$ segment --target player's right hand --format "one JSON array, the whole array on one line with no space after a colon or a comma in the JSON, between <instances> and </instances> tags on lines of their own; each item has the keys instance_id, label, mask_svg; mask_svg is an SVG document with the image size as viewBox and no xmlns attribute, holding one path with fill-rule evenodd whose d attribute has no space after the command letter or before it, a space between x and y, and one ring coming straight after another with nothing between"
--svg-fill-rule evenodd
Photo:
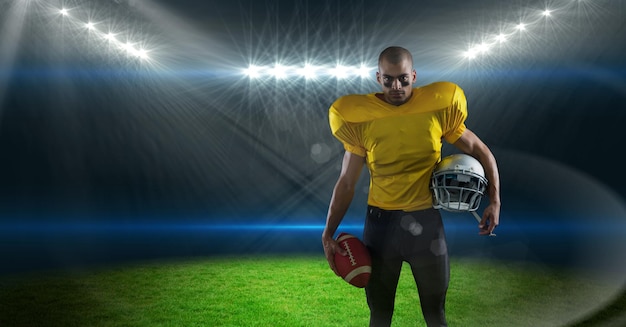
<instances>
[{"instance_id":1,"label":"player's right hand","mask_svg":"<svg viewBox=\"0 0 626 327\"><path fill-rule=\"evenodd\" d=\"M322 235L322 242L326 258L331 269L337 276L340 276L335 265L334 258L336 252L346 257L347 253L331 236Z\"/></svg>"}]
</instances>

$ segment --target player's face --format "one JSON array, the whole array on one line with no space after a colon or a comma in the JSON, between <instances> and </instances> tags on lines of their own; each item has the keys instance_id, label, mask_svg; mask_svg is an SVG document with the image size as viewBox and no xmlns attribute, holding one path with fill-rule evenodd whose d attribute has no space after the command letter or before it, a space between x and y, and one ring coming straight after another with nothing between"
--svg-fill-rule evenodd
<instances>
[{"instance_id":1,"label":"player's face","mask_svg":"<svg viewBox=\"0 0 626 327\"><path fill-rule=\"evenodd\" d=\"M391 63L386 60L382 61L379 66L379 72L377 72L377 81L382 87L384 97L387 102L394 105L401 105L408 101L412 93L412 86L416 81L416 71L412 68L412 64L408 58L396 64Z\"/></svg>"}]
</instances>

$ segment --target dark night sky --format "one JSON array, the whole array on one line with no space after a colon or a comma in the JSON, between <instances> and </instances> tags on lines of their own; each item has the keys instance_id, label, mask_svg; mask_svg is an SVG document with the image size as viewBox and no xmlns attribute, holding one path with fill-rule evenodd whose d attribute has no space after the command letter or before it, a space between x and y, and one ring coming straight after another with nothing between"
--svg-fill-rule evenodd
<instances>
[{"instance_id":1,"label":"dark night sky","mask_svg":"<svg viewBox=\"0 0 626 327\"><path fill-rule=\"evenodd\" d=\"M307 81L300 77L249 79L240 72L249 65L300 65L304 62L374 66L378 52L388 45L402 45L413 51L419 85L445 79L460 84L467 94L470 115L466 124L490 146L500 161L505 216L530 210L600 212L601 202L624 204L626 176L619 171L626 96L624 3L612 1L552 1L552 17L540 17L545 5L538 1L463 1L433 1L397 4L363 1L259 1L216 2L146 1L82 1L64 2L70 13L66 18L57 12L61 4L33 2L25 8L4 0L3 32L0 138L0 208L6 221L22 216L46 220L56 217L142 219L170 219L174 217L199 217L203 220L245 221L251 218L266 222L323 220L342 153L341 145L328 133L327 109L334 99L346 93L368 93L379 89L373 78L338 80L329 78ZM149 62L128 56L97 34L106 30L115 31L117 39L139 42L150 52ZM510 33L508 42L469 62L460 53L501 31ZM353 211L360 218L366 192L358 192ZM562 173L568 186L545 182L555 179L553 170ZM511 33L514 25L522 21L528 23L527 31ZM594 201L593 186L611 199ZM94 20L97 31L88 31L81 23ZM580 199L573 208L567 199Z\"/></svg>"},{"instance_id":2,"label":"dark night sky","mask_svg":"<svg viewBox=\"0 0 626 327\"><path fill-rule=\"evenodd\" d=\"M306 61L374 65L378 51L389 45L398 44L413 50L419 85L442 79L458 83L467 93L470 111L468 125L497 153L519 153L544 159L587 175L624 199L626 178L614 168L620 155L626 93L624 4L614 1L579 2L553 1L551 21L535 18L545 5L538 1L428 1L387 4L364 1L237 1L233 2L157 1L65 2L72 14L64 21L48 7L31 5L24 15L13 57L4 52L2 115L0 130L2 209L11 212L85 211L94 213L108 211L138 214L145 212L211 212L218 208L236 215L258 211L259 206L268 208L304 206L323 217L341 149L328 133L325 112L335 98L345 93L365 93L379 89L372 80L312 83L293 78L275 83L249 81L239 73L250 63L270 65L277 62L296 65ZM155 65L139 64L67 22L97 16L102 30L106 24L136 38L145 37ZM458 55L473 44L521 20L537 22L524 37L515 36L500 50L469 62ZM310 160L313 145L321 144L332 159ZM11 28L16 19L7 20L3 27L6 40L14 39ZM508 188L503 176L503 192Z\"/></svg>"}]
</instances>

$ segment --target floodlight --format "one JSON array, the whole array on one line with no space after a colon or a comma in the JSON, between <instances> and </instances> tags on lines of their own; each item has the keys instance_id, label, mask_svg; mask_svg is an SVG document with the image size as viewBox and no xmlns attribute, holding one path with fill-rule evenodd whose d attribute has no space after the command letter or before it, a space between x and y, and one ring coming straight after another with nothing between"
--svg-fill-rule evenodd
<instances>
[{"instance_id":1,"label":"floodlight","mask_svg":"<svg viewBox=\"0 0 626 327\"><path fill-rule=\"evenodd\" d=\"M474 53L470 51L466 51L463 53L463 57L464 57L470 60L475 59L476 56L475 53Z\"/></svg>"},{"instance_id":2,"label":"floodlight","mask_svg":"<svg viewBox=\"0 0 626 327\"><path fill-rule=\"evenodd\" d=\"M483 42L477 46L476 47L477 52L481 53L485 53L489 51L490 47L490 45L486 43Z\"/></svg>"},{"instance_id":3,"label":"floodlight","mask_svg":"<svg viewBox=\"0 0 626 327\"><path fill-rule=\"evenodd\" d=\"M507 40L507 38L505 34L501 33L495 37L496 41L500 43L506 42Z\"/></svg>"},{"instance_id":4,"label":"floodlight","mask_svg":"<svg viewBox=\"0 0 626 327\"><path fill-rule=\"evenodd\" d=\"M141 59L149 59L149 57L146 50L139 48L141 49L136 50L135 55Z\"/></svg>"},{"instance_id":5,"label":"floodlight","mask_svg":"<svg viewBox=\"0 0 626 327\"><path fill-rule=\"evenodd\" d=\"M250 78L256 78L260 77L260 72L261 74L262 67L260 67L255 65L251 65L246 69L245 68L244 73Z\"/></svg>"},{"instance_id":6,"label":"floodlight","mask_svg":"<svg viewBox=\"0 0 626 327\"><path fill-rule=\"evenodd\" d=\"M277 79L282 79L287 77L287 67L284 66L280 64L275 64L275 66L274 67L270 69L270 73Z\"/></svg>"},{"instance_id":7,"label":"floodlight","mask_svg":"<svg viewBox=\"0 0 626 327\"><path fill-rule=\"evenodd\" d=\"M474 59L477 55L477 49L473 48L471 48L463 53L464 57L468 59Z\"/></svg>"},{"instance_id":8,"label":"floodlight","mask_svg":"<svg viewBox=\"0 0 626 327\"><path fill-rule=\"evenodd\" d=\"M149 59L148 52L144 49L139 49L133 46L134 45L130 42L123 43L117 39L115 34L111 32L106 33L102 32L98 32L96 28L96 23L90 20L84 21L79 20L77 17L72 17L69 13L70 10L74 10L75 8L70 9L62 7L58 10L58 14L68 18L66 19L73 21L73 26L80 26L89 31L94 31L93 35L94 34L99 36L104 39L109 41L109 45L120 50L125 50L128 55L143 59Z\"/></svg>"},{"instance_id":9,"label":"floodlight","mask_svg":"<svg viewBox=\"0 0 626 327\"><path fill-rule=\"evenodd\" d=\"M103 37L106 39L112 41L116 41L115 36L115 34L114 34L110 32L108 33Z\"/></svg>"},{"instance_id":10,"label":"floodlight","mask_svg":"<svg viewBox=\"0 0 626 327\"><path fill-rule=\"evenodd\" d=\"M371 69L363 64L361 64L361 66L356 69L358 75L363 78L366 78L370 76L370 73Z\"/></svg>"},{"instance_id":11,"label":"floodlight","mask_svg":"<svg viewBox=\"0 0 626 327\"><path fill-rule=\"evenodd\" d=\"M298 69L297 71L298 75L299 75L307 79L313 79L317 77L316 74L317 69L318 71L318 67L309 64L305 64L304 67Z\"/></svg>"},{"instance_id":12,"label":"floodlight","mask_svg":"<svg viewBox=\"0 0 626 327\"><path fill-rule=\"evenodd\" d=\"M520 31L524 31L526 28L526 24L522 23L518 23L520 24L516 25L516 29Z\"/></svg>"},{"instance_id":13,"label":"floodlight","mask_svg":"<svg viewBox=\"0 0 626 327\"><path fill-rule=\"evenodd\" d=\"M551 10L546 9L546 10L542 12L542 15L546 17L550 17L551 15Z\"/></svg>"},{"instance_id":14,"label":"floodlight","mask_svg":"<svg viewBox=\"0 0 626 327\"><path fill-rule=\"evenodd\" d=\"M122 48L127 51L134 54L135 50L133 46L130 42L126 42L126 43L122 45Z\"/></svg>"},{"instance_id":15,"label":"floodlight","mask_svg":"<svg viewBox=\"0 0 626 327\"><path fill-rule=\"evenodd\" d=\"M338 65L334 68L330 69L330 73L336 78L339 79L343 79L348 77L349 69L350 68L342 65Z\"/></svg>"}]
</instances>

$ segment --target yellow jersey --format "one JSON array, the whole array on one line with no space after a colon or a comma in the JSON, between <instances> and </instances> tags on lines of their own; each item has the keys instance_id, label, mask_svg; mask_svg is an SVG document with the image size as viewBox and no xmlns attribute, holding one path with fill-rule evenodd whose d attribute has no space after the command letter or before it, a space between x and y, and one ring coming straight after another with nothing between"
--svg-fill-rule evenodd
<instances>
[{"instance_id":1,"label":"yellow jersey","mask_svg":"<svg viewBox=\"0 0 626 327\"><path fill-rule=\"evenodd\" d=\"M413 88L411 96L407 102L399 106L392 105L377 97L376 93L343 96L334 102L329 110L329 121L332 134L343 143L345 150L366 158L366 164L370 173L368 204L387 210L402 210L409 211L426 209L432 207L432 195L429 187L432 173L436 164L440 159L443 138L450 143L456 142L466 129L467 103L463 90L456 84L448 82L438 82L429 85Z\"/></svg>"}]
</instances>

